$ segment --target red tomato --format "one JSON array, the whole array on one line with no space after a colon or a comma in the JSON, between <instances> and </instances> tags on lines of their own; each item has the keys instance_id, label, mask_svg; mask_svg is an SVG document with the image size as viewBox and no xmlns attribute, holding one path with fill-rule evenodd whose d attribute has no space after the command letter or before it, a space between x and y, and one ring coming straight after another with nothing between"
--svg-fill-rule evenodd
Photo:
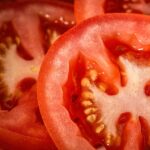
<instances>
[{"instance_id":1,"label":"red tomato","mask_svg":"<svg viewBox=\"0 0 150 150\"><path fill-rule=\"evenodd\" d=\"M49 2L45 2L37 2L1 3L0 6L0 72L1 76L0 79L0 149L29 149L35 150L38 149L53 149L54 147L50 141L50 139L44 126L40 121L41 120L37 117L38 107L36 103L36 96L32 97L33 93L36 95L36 90L30 91L31 88L36 82L39 71L40 66L48 47L63 33L68 29L73 26L74 22L73 12L72 5L53 1ZM22 103L22 99L26 99L27 102Z\"/></svg>"},{"instance_id":2,"label":"red tomato","mask_svg":"<svg viewBox=\"0 0 150 150\"><path fill-rule=\"evenodd\" d=\"M150 91L150 66L150 17L142 15L128 14L107 14L89 19L80 24L69 31L62 36L52 45L47 54L42 65L38 82L38 99L41 113L47 129L50 135L59 149L66 150L74 150L81 149L92 150L100 148L102 146L109 150L142 150L150 148L150 144L149 140L150 134L150 103L149 99Z\"/></svg>"},{"instance_id":3,"label":"red tomato","mask_svg":"<svg viewBox=\"0 0 150 150\"><path fill-rule=\"evenodd\" d=\"M85 0L83 1L79 0L75 0L75 14L77 22L79 22L85 19L89 18L93 16L99 15L105 13L125 12L128 13L137 13L150 14L150 1L148 0L91 0Z\"/></svg>"}]
</instances>

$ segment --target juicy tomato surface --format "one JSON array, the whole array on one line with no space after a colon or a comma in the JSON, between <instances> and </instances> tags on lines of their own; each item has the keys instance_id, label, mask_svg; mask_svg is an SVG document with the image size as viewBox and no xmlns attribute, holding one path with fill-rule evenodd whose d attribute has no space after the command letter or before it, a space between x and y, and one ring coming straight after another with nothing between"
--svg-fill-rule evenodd
<instances>
[{"instance_id":1,"label":"juicy tomato surface","mask_svg":"<svg viewBox=\"0 0 150 150\"><path fill-rule=\"evenodd\" d=\"M60 37L50 48L42 64L39 77L37 89L38 98L40 109L44 122L49 133L59 150L71 150L84 149L89 150L100 149L103 145L103 149L112 150L146 150L150 149L150 106L149 102L150 90L150 23L150 17L148 16L133 14L105 14L87 20L78 25Z\"/></svg>"},{"instance_id":2,"label":"juicy tomato surface","mask_svg":"<svg viewBox=\"0 0 150 150\"><path fill-rule=\"evenodd\" d=\"M56 149L46 130L42 121L38 107L36 95L37 95L35 86L40 66L47 49L60 35L73 26L74 22L73 12L72 5L63 2L55 1L37 1L35 2L28 1L24 2L12 2L0 3L0 76L0 143L0 148L5 149L3 150L31 149L33 150Z\"/></svg>"},{"instance_id":3,"label":"juicy tomato surface","mask_svg":"<svg viewBox=\"0 0 150 150\"><path fill-rule=\"evenodd\" d=\"M79 22L85 19L89 18L93 16L99 15L105 13L118 13L116 12L125 13L140 13L150 15L150 0L92 0L94 1L88 0L82 0L84 1L79 0L75 0L75 14L77 22Z\"/></svg>"}]
</instances>

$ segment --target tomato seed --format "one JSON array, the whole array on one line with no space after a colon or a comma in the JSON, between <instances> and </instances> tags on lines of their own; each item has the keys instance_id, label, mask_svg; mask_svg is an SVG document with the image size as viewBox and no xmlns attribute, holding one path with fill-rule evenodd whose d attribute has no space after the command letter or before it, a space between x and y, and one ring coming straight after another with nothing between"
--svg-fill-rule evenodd
<instances>
[{"instance_id":1,"label":"tomato seed","mask_svg":"<svg viewBox=\"0 0 150 150\"><path fill-rule=\"evenodd\" d=\"M88 115L96 112L98 110L94 107L88 107L90 108L86 108L84 111L84 114Z\"/></svg>"},{"instance_id":2,"label":"tomato seed","mask_svg":"<svg viewBox=\"0 0 150 150\"><path fill-rule=\"evenodd\" d=\"M94 99L94 95L91 91L87 90L86 90L82 92L82 98L87 99Z\"/></svg>"},{"instance_id":3,"label":"tomato seed","mask_svg":"<svg viewBox=\"0 0 150 150\"><path fill-rule=\"evenodd\" d=\"M101 91L105 92L107 88L107 85L105 83L101 82L99 84L98 82L98 87Z\"/></svg>"},{"instance_id":4,"label":"tomato seed","mask_svg":"<svg viewBox=\"0 0 150 150\"><path fill-rule=\"evenodd\" d=\"M86 118L86 120L90 123L94 123L95 122L97 117L96 116L95 114L90 114L92 115L88 115Z\"/></svg>"},{"instance_id":5,"label":"tomato seed","mask_svg":"<svg viewBox=\"0 0 150 150\"><path fill-rule=\"evenodd\" d=\"M100 123L99 126L96 127L95 131L98 135L99 134L105 129L105 125L102 123Z\"/></svg>"},{"instance_id":6,"label":"tomato seed","mask_svg":"<svg viewBox=\"0 0 150 150\"><path fill-rule=\"evenodd\" d=\"M89 79L85 77L81 80L81 86L84 87L88 87L89 88L91 84Z\"/></svg>"}]
</instances>

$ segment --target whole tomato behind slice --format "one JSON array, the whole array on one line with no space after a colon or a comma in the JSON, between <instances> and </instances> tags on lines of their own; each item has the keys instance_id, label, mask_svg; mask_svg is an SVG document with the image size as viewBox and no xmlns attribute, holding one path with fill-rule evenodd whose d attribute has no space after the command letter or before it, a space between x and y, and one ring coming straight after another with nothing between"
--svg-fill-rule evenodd
<instances>
[{"instance_id":1,"label":"whole tomato behind slice","mask_svg":"<svg viewBox=\"0 0 150 150\"><path fill-rule=\"evenodd\" d=\"M41 118L36 99L36 89L31 90L32 86L36 84L37 78L42 60L46 53L49 46L63 33L74 25L74 21L72 5L64 3L53 1L31 2L22 2L14 3L8 2L4 3L0 3L0 148L8 150L13 149L15 150L20 149L30 149L35 150L52 149L56 149L56 148L48 135ZM22 102L22 98L26 100L26 102Z\"/></svg>"},{"instance_id":2,"label":"whole tomato behind slice","mask_svg":"<svg viewBox=\"0 0 150 150\"><path fill-rule=\"evenodd\" d=\"M47 129L50 135L59 149L72 150L81 149L92 150L102 148L102 146L109 150L145 150L150 148L150 104L149 100L150 90L150 37L150 19L148 16L132 14L107 14L89 19L80 24L61 36L59 40L54 43L49 50L43 62L40 72L38 83L38 99L41 113Z\"/></svg>"},{"instance_id":3,"label":"whole tomato behind slice","mask_svg":"<svg viewBox=\"0 0 150 150\"><path fill-rule=\"evenodd\" d=\"M99 15L105 13L119 13L117 12L126 13L138 13L150 15L150 1L148 0L92 0L94 1L88 0L75 0L75 5L74 3L75 11L75 15L77 22L81 22L81 21L91 17Z\"/></svg>"}]
</instances>

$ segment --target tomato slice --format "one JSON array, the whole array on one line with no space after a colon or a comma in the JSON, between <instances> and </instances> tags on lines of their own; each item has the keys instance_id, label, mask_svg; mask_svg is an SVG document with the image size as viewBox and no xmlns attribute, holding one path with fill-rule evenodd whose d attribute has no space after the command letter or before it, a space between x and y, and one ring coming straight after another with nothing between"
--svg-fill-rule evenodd
<instances>
[{"instance_id":1,"label":"tomato slice","mask_svg":"<svg viewBox=\"0 0 150 150\"><path fill-rule=\"evenodd\" d=\"M81 1L79 0L75 0L75 14L77 22L79 22L88 18L105 13L115 13L119 12L124 13L140 13L149 15L150 13L150 1L148 0L92 0L94 1L88 0Z\"/></svg>"},{"instance_id":2,"label":"tomato slice","mask_svg":"<svg viewBox=\"0 0 150 150\"><path fill-rule=\"evenodd\" d=\"M149 138L150 134L150 120L149 95L150 79L149 75L150 71L149 65L150 55L150 32L149 28L150 24L150 17L142 15L130 14L107 14L95 17L94 17L83 22L66 33L57 41L52 45L43 62L40 73L38 83L38 99L41 113L47 129L50 135L59 149L83 149L92 150L101 148L102 146L109 150L131 149L134 150L141 150L150 148Z\"/></svg>"},{"instance_id":3,"label":"tomato slice","mask_svg":"<svg viewBox=\"0 0 150 150\"><path fill-rule=\"evenodd\" d=\"M56 148L51 141L43 124L38 117L36 118L38 110L38 107L36 103L36 98L34 95L34 99L30 90L36 83L37 78L42 60L46 53L49 46L63 33L74 25L74 21L72 5L55 1L47 2L42 1L36 2L26 1L28 2L22 2L14 3L8 2L4 3L0 3L0 71L0 138L0 148L5 149L52 149ZM22 99L27 99L27 103L21 103ZM36 90L34 90L34 94L36 95Z\"/></svg>"}]
</instances>

